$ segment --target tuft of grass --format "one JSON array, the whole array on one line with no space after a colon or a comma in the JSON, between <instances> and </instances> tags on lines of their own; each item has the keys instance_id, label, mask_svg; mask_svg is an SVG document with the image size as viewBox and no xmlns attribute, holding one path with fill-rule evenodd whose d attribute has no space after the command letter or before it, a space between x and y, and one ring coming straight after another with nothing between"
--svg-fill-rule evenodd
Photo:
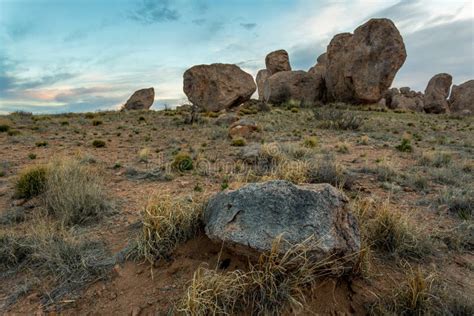
<instances>
[{"instance_id":1,"label":"tuft of grass","mask_svg":"<svg viewBox=\"0 0 474 316\"><path fill-rule=\"evenodd\" d=\"M310 183L329 183L337 187L350 187L353 181L346 175L343 168L336 161L335 157L330 154L326 154L319 159L311 161L310 166L307 171L307 181Z\"/></svg>"},{"instance_id":2,"label":"tuft of grass","mask_svg":"<svg viewBox=\"0 0 474 316\"><path fill-rule=\"evenodd\" d=\"M92 145L93 147L98 148L102 148L106 146L106 145L105 141L96 139L97 140L93 140Z\"/></svg>"},{"instance_id":3,"label":"tuft of grass","mask_svg":"<svg viewBox=\"0 0 474 316\"><path fill-rule=\"evenodd\" d=\"M101 120L93 120L92 123L93 126L98 126L103 124L103 121Z\"/></svg>"},{"instance_id":4,"label":"tuft of grass","mask_svg":"<svg viewBox=\"0 0 474 316\"><path fill-rule=\"evenodd\" d=\"M128 256L137 259L144 259L153 264L156 260L168 258L176 246L195 236L202 227L202 223L203 203L197 198L196 200L182 199L174 199L169 196L160 196L151 199L143 211L142 216L143 225L142 230L135 242L134 246Z\"/></svg>"},{"instance_id":5,"label":"tuft of grass","mask_svg":"<svg viewBox=\"0 0 474 316\"><path fill-rule=\"evenodd\" d=\"M49 144L48 143L47 141L39 141L34 144L38 147L45 147Z\"/></svg>"},{"instance_id":6,"label":"tuft of grass","mask_svg":"<svg viewBox=\"0 0 474 316\"><path fill-rule=\"evenodd\" d=\"M246 143L245 139L241 138L234 138L236 139L232 139L231 146L242 147L246 145Z\"/></svg>"},{"instance_id":7,"label":"tuft of grass","mask_svg":"<svg viewBox=\"0 0 474 316\"><path fill-rule=\"evenodd\" d=\"M150 153L151 155L151 150L148 148L142 148L138 153L138 158L139 162L145 162L145 163L149 161Z\"/></svg>"},{"instance_id":8,"label":"tuft of grass","mask_svg":"<svg viewBox=\"0 0 474 316\"><path fill-rule=\"evenodd\" d=\"M96 172L91 169L77 160L69 159L63 159L54 161L49 165L46 188L43 198L48 211L52 214L60 219L63 224L68 225L82 224L101 217L109 211L112 207L111 203Z\"/></svg>"},{"instance_id":9,"label":"tuft of grass","mask_svg":"<svg viewBox=\"0 0 474 316\"><path fill-rule=\"evenodd\" d=\"M193 161L189 154L183 153L178 153L174 158L174 159L171 166L175 170L181 172L192 170L194 166L193 165Z\"/></svg>"},{"instance_id":10,"label":"tuft of grass","mask_svg":"<svg viewBox=\"0 0 474 316\"><path fill-rule=\"evenodd\" d=\"M450 153L446 152L441 152L435 151L437 152L433 152L423 153L419 160L419 164L423 166L429 166L438 168L442 167L446 167L450 164L452 160L452 156Z\"/></svg>"},{"instance_id":11,"label":"tuft of grass","mask_svg":"<svg viewBox=\"0 0 474 316\"><path fill-rule=\"evenodd\" d=\"M452 213L456 214L462 219L471 219L474 211L474 190L467 188L463 189L447 189L441 192L438 196L437 200L438 204L442 205L446 205L448 209Z\"/></svg>"},{"instance_id":12,"label":"tuft of grass","mask_svg":"<svg viewBox=\"0 0 474 316\"><path fill-rule=\"evenodd\" d=\"M247 272L239 270L223 273L201 267L196 271L183 299L182 299L178 310L185 315L232 315L241 313L255 315L279 315L289 310L296 312L305 310L305 298L303 293L310 288L319 279L325 276L340 276L350 270L344 260L340 261L329 257L319 261L313 260L308 251L308 245L315 242L314 238L310 238L300 244L289 245L288 250L282 255L278 251L282 243L287 242L280 237L274 241L271 251L262 254L256 264L251 264Z\"/></svg>"},{"instance_id":13,"label":"tuft of grass","mask_svg":"<svg viewBox=\"0 0 474 316\"><path fill-rule=\"evenodd\" d=\"M398 211L391 208L388 202L382 203L377 203L367 200L355 200L353 208L359 220L362 238L366 240L369 246L382 253L391 255L407 259L422 259L433 252L433 244L431 238L424 234L422 230L409 222L408 218Z\"/></svg>"},{"instance_id":14,"label":"tuft of grass","mask_svg":"<svg viewBox=\"0 0 474 316\"><path fill-rule=\"evenodd\" d=\"M37 157L37 155L33 153L29 153L31 154L28 154L28 158L32 160L36 159Z\"/></svg>"},{"instance_id":15,"label":"tuft of grass","mask_svg":"<svg viewBox=\"0 0 474 316\"><path fill-rule=\"evenodd\" d=\"M15 195L19 198L31 198L39 195L45 191L46 187L48 168L43 165L34 166L28 167L20 173L20 174L15 185Z\"/></svg>"},{"instance_id":16,"label":"tuft of grass","mask_svg":"<svg viewBox=\"0 0 474 316\"><path fill-rule=\"evenodd\" d=\"M350 145L348 143L344 142L341 142L335 145L336 149L337 152L342 154L346 154L350 152Z\"/></svg>"},{"instance_id":17,"label":"tuft of grass","mask_svg":"<svg viewBox=\"0 0 474 316\"><path fill-rule=\"evenodd\" d=\"M306 137L303 142L303 146L307 148L314 148L318 146L319 142L317 137L313 136L311 137Z\"/></svg>"}]
</instances>

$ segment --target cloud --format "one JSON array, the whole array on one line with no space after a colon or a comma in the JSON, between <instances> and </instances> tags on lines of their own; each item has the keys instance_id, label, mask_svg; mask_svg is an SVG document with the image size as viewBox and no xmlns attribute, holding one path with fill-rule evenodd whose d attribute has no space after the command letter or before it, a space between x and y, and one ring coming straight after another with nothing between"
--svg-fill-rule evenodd
<instances>
[{"instance_id":1,"label":"cloud","mask_svg":"<svg viewBox=\"0 0 474 316\"><path fill-rule=\"evenodd\" d=\"M139 22L143 24L151 24L163 22L175 21L180 18L180 14L178 10L172 7L169 0L141 0L137 8L131 12L128 16L130 19Z\"/></svg>"},{"instance_id":2,"label":"cloud","mask_svg":"<svg viewBox=\"0 0 474 316\"><path fill-rule=\"evenodd\" d=\"M192 23L197 25L200 26L204 25L206 23L206 19L202 18L198 18L200 19L196 19L192 20Z\"/></svg>"},{"instance_id":3,"label":"cloud","mask_svg":"<svg viewBox=\"0 0 474 316\"><path fill-rule=\"evenodd\" d=\"M240 23L240 26L248 30L250 30L254 29L257 25L256 23Z\"/></svg>"}]
</instances>

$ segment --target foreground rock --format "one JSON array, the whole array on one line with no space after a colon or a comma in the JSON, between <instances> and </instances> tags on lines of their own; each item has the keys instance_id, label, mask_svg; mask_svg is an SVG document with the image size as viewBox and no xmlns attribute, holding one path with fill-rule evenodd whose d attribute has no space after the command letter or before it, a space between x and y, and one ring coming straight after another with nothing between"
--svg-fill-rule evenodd
<instances>
[{"instance_id":1,"label":"foreground rock","mask_svg":"<svg viewBox=\"0 0 474 316\"><path fill-rule=\"evenodd\" d=\"M447 99L452 82L452 76L446 73L441 73L432 77L429 82L425 90L424 102L424 106L425 112L438 114L448 112L449 106Z\"/></svg>"},{"instance_id":2,"label":"foreground rock","mask_svg":"<svg viewBox=\"0 0 474 316\"><path fill-rule=\"evenodd\" d=\"M352 103L377 103L391 85L396 74L403 64L407 56L402 37L392 21L385 19L372 19L355 30L354 34L344 33L336 35L331 41L327 50L327 65L325 81L327 92L328 101L338 101Z\"/></svg>"},{"instance_id":3,"label":"foreground rock","mask_svg":"<svg viewBox=\"0 0 474 316\"><path fill-rule=\"evenodd\" d=\"M281 104L290 100L300 101L301 103L309 105L313 104L321 99L322 89L322 78L304 71L282 71L284 72L279 72L271 76L265 81L264 90L264 101L273 104Z\"/></svg>"},{"instance_id":4,"label":"foreground rock","mask_svg":"<svg viewBox=\"0 0 474 316\"><path fill-rule=\"evenodd\" d=\"M452 88L451 95L449 100L451 112L456 113L467 115L474 115L474 80L470 80L460 85L454 85Z\"/></svg>"},{"instance_id":5,"label":"foreground rock","mask_svg":"<svg viewBox=\"0 0 474 316\"><path fill-rule=\"evenodd\" d=\"M134 92L130 98L127 101L123 107L123 110L148 110L152 105L154 101L154 95L155 97L154 88L148 88L146 89L142 89Z\"/></svg>"},{"instance_id":6,"label":"foreground rock","mask_svg":"<svg viewBox=\"0 0 474 316\"><path fill-rule=\"evenodd\" d=\"M310 252L318 258L334 254L343 256L356 252L360 249L360 239L358 225L349 208L346 196L335 188L328 184L317 184L297 186L287 181L277 180L263 183L253 183L237 190L220 192L210 200L204 214L205 228L206 233L211 239L225 244L237 251L251 254L270 250L273 240L282 234L283 238L293 244L300 243L313 235L319 243L312 245ZM287 250L288 244L279 249L282 253Z\"/></svg>"},{"instance_id":7,"label":"foreground rock","mask_svg":"<svg viewBox=\"0 0 474 316\"><path fill-rule=\"evenodd\" d=\"M252 120L243 118L237 121L232 124L229 128L229 137L234 138L250 138L256 134L259 130L259 128L256 122Z\"/></svg>"},{"instance_id":8,"label":"foreground rock","mask_svg":"<svg viewBox=\"0 0 474 316\"><path fill-rule=\"evenodd\" d=\"M268 54L265 59L266 68L268 72L269 77L270 76L279 72L284 71L291 71L291 66L290 66L288 53L284 50L278 50Z\"/></svg>"},{"instance_id":9,"label":"foreground rock","mask_svg":"<svg viewBox=\"0 0 474 316\"><path fill-rule=\"evenodd\" d=\"M269 76L269 74L268 70L264 69L260 69L262 70L259 70L256 76L256 80L258 92L259 101L264 99L264 85L266 80Z\"/></svg>"},{"instance_id":10,"label":"foreground rock","mask_svg":"<svg viewBox=\"0 0 474 316\"><path fill-rule=\"evenodd\" d=\"M323 53L317 58L317 62L315 66L312 67L307 71L312 74L320 77L324 79L326 75L326 71L327 67L326 68L327 62L327 53Z\"/></svg>"},{"instance_id":11,"label":"foreground rock","mask_svg":"<svg viewBox=\"0 0 474 316\"><path fill-rule=\"evenodd\" d=\"M231 64L213 64L209 65L198 65L191 68L186 71L183 76L183 89L185 94L192 103L203 110L217 112L221 110L237 106L250 99L251 95L255 92L256 86L252 76L242 70L238 66Z\"/></svg>"}]
</instances>

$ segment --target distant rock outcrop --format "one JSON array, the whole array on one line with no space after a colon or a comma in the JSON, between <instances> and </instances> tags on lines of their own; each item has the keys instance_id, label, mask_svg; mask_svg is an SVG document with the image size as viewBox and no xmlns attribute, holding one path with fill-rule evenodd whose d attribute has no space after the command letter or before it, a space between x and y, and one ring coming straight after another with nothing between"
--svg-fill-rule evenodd
<instances>
[{"instance_id":1,"label":"distant rock outcrop","mask_svg":"<svg viewBox=\"0 0 474 316\"><path fill-rule=\"evenodd\" d=\"M392 83L397 72L403 64L407 56L402 37L392 21L388 19L372 19L355 29L354 34L346 33L338 34L331 41L327 50L327 61L325 81L327 92L328 101L338 101L352 103L377 103L383 96Z\"/></svg>"},{"instance_id":2,"label":"distant rock outcrop","mask_svg":"<svg viewBox=\"0 0 474 316\"><path fill-rule=\"evenodd\" d=\"M449 108L449 105L447 100L452 82L452 76L446 73L441 73L432 77L429 82L425 90L424 103L424 108L425 112L438 114L447 112Z\"/></svg>"},{"instance_id":3,"label":"distant rock outcrop","mask_svg":"<svg viewBox=\"0 0 474 316\"><path fill-rule=\"evenodd\" d=\"M264 69L260 69L262 70L259 70L256 76L256 80L258 91L259 100L264 100L264 85L266 80L269 76L269 74L268 70Z\"/></svg>"},{"instance_id":4,"label":"distant rock outcrop","mask_svg":"<svg viewBox=\"0 0 474 316\"><path fill-rule=\"evenodd\" d=\"M238 252L250 254L269 251L275 238L280 236L292 244L301 243L312 236L316 242L309 247L309 252L316 260L329 255L344 256L352 254L360 250L360 240L359 229L356 219L351 213L347 197L341 192L329 184L315 184L298 186L286 181L278 180L261 183L255 183L249 184L237 190L220 192L210 199L204 214L205 232L213 241L223 242L228 246ZM285 252L288 245L284 244L278 251Z\"/></svg>"},{"instance_id":5,"label":"distant rock outcrop","mask_svg":"<svg viewBox=\"0 0 474 316\"><path fill-rule=\"evenodd\" d=\"M206 111L218 111L236 106L248 100L256 90L256 86L252 76L233 64L222 64L218 63L209 65L200 65L194 66L186 71L183 76L183 89L189 100L196 106Z\"/></svg>"},{"instance_id":6,"label":"distant rock outcrop","mask_svg":"<svg viewBox=\"0 0 474 316\"><path fill-rule=\"evenodd\" d=\"M322 80L322 78L304 71L282 71L271 76L265 81L264 88L264 101L273 104L280 104L290 100L300 101L304 104L310 105L320 100Z\"/></svg>"},{"instance_id":7,"label":"distant rock outcrop","mask_svg":"<svg viewBox=\"0 0 474 316\"><path fill-rule=\"evenodd\" d=\"M327 67L326 68L327 62L327 53L323 53L317 58L317 62L315 66L311 67L308 71L309 73L320 77L324 79L326 75L326 71Z\"/></svg>"},{"instance_id":8,"label":"distant rock outcrop","mask_svg":"<svg viewBox=\"0 0 474 316\"><path fill-rule=\"evenodd\" d=\"M284 50L278 50L268 54L265 59L266 68L268 72L269 76L282 71L291 71L291 67L290 65L288 53Z\"/></svg>"},{"instance_id":9,"label":"distant rock outcrop","mask_svg":"<svg viewBox=\"0 0 474 316\"><path fill-rule=\"evenodd\" d=\"M134 92L130 98L129 98L125 104L122 109L125 110L148 110L152 105L154 101L154 95L155 97L154 88L148 88L146 89L142 89Z\"/></svg>"},{"instance_id":10,"label":"distant rock outcrop","mask_svg":"<svg viewBox=\"0 0 474 316\"><path fill-rule=\"evenodd\" d=\"M460 85L453 85L450 98L449 99L450 108L451 112L456 113L467 115L474 115L474 80L470 80Z\"/></svg>"},{"instance_id":11,"label":"distant rock outcrop","mask_svg":"<svg viewBox=\"0 0 474 316\"><path fill-rule=\"evenodd\" d=\"M414 91L407 87L403 87L399 89L393 88L387 91L385 95L386 105L388 108L395 109L400 109L417 112L423 112L424 108L424 104L423 103L424 97L423 93Z\"/></svg>"}]
</instances>

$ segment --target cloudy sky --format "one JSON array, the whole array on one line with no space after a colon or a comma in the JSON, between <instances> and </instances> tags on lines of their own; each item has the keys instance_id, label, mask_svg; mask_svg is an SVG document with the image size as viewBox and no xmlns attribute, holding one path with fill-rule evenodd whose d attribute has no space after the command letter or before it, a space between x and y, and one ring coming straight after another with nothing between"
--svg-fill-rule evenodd
<instances>
[{"instance_id":1,"label":"cloudy sky","mask_svg":"<svg viewBox=\"0 0 474 316\"><path fill-rule=\"evenodd\" d=\"M455 84L474 78L474 12L473 1L446 0L416 1L367 0L341 1L294 0L63 0L0 0L0 113L21 110L37 112L53 112L88 111L117 108L137 89L154 86L156 96L154 108L183 103L186 99L182 91L182 73L192 65L218 62L235 63L254 75L264 64L265 55L270 51L283 48L289 51L292 68L307 70L324 51L332 36L341 32L352 32L356 27L372 17L386 17L393 20L402 33L409 57L395 79L394 86L407 86L423 91L430 76L440 72L447 72L453 75Z\"/></svg>"}]
</instances>

